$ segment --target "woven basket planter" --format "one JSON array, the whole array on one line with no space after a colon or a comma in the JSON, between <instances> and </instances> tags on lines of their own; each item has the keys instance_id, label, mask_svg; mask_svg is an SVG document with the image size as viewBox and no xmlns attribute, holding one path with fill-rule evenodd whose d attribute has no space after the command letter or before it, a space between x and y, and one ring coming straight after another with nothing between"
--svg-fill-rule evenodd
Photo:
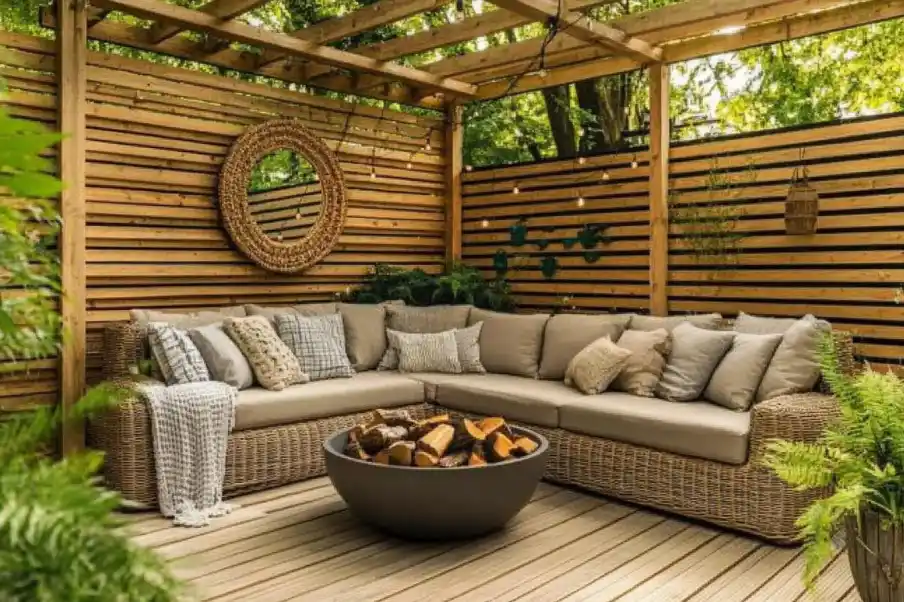
<instances>
[{"instance_id":1,"label":"woven basket planter","mask_svg":"<svg viewBox=\"0 0 904 602\"><path fill-rule=\"evenodd\" d=\"M887 529L883 528L880 517L875 513L870 511L862 513L859 526L856 517L849 517L845 523L850 566L858 592L864 602L904 602L904 536L904 528L892 526Z\"/></svg>"},{"instance_id":2,"label":"woven basket planter","mask_svg":"<svg viewBox=\"0 0 904 602\"><path fill-rule=\"evenodd\" d=\"M817 191L810 185L807 168L801 170L795 169L786 201L785 212L785 220L786 232L791 235L804 235L816 233L818 226L819 199Z\"/></svg>"}]
</instances>

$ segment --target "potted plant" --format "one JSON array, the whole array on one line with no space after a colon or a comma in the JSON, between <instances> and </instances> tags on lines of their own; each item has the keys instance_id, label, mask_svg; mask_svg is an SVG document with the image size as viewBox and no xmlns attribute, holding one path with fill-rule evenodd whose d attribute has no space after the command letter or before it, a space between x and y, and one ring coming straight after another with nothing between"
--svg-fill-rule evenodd
<instances>
[{"instance_id":1,"label":"potted plant","mask_svg":"<svg viewBox=\"0 0 904 602\"><path fill-rule=\"evenodd\" d=\"M815 444L777 440L770 443L765 462L779 477L793 487L803 490L831 487L832 494L811 504L798 521L804 543L806 565L804 579L810 587L836 546L836 534L844 533L852 574L863 602L887 602L904 601L904 457L904 383L895 373L874 371L868 368L856 375L847 375L840 367L834 342L827 336L821 354L823 376L839 403L839 417Z\"/></svg>"}]
</instances>

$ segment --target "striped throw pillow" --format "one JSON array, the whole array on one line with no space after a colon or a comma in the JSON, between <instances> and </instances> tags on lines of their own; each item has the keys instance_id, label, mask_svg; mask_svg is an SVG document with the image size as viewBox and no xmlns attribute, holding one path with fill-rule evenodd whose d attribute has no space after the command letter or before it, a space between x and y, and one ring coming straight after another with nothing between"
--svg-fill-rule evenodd
<instances>
[{"instance_id":1,"label":"striped throw pillow","mask_svg":"<svg viewBox=\"0 0 904 602\"><path fill-rule=\"evenodd\" d=\"M398 368L400 372L433 372L457 374L462 372L456 339L453 331L447 331L439 333L424 334L404 333L387 329L387 333L390 347L397 349L399 361Z\"/></svg>"}]
</instances>

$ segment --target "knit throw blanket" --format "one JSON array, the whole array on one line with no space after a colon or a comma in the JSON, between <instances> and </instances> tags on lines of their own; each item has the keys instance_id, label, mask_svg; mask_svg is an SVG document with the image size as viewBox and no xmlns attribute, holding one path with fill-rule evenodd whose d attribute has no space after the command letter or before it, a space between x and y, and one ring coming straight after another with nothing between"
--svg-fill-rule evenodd
<instances>
[{"instance_id":1,"label":"knit throw blanket","mask_svg":"<svg viewBox=\"0 0 904 602\"><path fill-rule=\"evenodd\" d=\"M175 525L195 527L207 525L212 517L222 516L231 512L232 506L222 501L223 486L228 435L234 425L234 410L238 390L224 383L211 381L170 386L156 385L144 385L140 389L148 404L153 434L159 503L162 515L173 518Z\"/></svg>"}]
</instances>

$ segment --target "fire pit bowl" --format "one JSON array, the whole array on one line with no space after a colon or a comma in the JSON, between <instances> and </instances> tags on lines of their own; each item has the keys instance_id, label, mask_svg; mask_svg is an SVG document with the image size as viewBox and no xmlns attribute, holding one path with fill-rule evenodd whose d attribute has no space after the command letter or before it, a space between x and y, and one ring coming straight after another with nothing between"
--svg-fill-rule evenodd
<instances>
[{"instance_id":1,"label":"fire pit bowl","mask_svg":"<svg viewBox=\"0 0 904 602\"><path fill-rule=\"evenodd\" d=\"M392 466L362 461L343 454L349 431L339 432L324 442L326 468L332 483L351 511L363 521L393 535L408 539L439 540L472 538L501 528L529 502L545 470L549 448L548 440L532 430L512 426L516 434L530 437L540 444L538 449L529 455L483 466L447 468Z\"/></svg>"}]
</instances>

